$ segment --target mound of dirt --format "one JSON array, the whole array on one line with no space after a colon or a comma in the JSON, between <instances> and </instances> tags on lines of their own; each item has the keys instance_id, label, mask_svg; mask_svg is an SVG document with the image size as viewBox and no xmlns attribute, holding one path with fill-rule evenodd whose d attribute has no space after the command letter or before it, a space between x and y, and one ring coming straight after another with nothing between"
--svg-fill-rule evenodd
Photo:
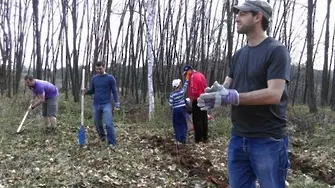
<instances>
[{"instance_id":1,"label":"mound of dirt","mask_svg":"<svg viewBox=\"0 0 335 188\"><path fill-rule=\"evenodd\" d=\"M222 175L225 172L218 171L213 169L212 162L208 159L201 158L192 150L186 146L177 146L172 140L158 136L153 136L151 137L142 139L147 139L153 148L157 148L169 154L174 157L176 164L183 168L188 170L189 177L196 176L206 179L216 185L223 188L228 188L229 186L227 177L222 178L218 178L218 174ZM328 166L314 162L311 158L307 157L303 157L295 153L289 152L289 155L291 163L291 168L294 170L299 170L304 173L308 174L317 181L321 181L326 183L330 185L335 185L335 169L329 166Z\"/></svg>"},{"instance_id":2,"label":"mound of dirt","mask_svg":"<svg viewBox=\"0 0 335 188\"><path fill-rule=\"evenodd\" d=\"M308 157L304 157L294 153L290 152L289 151L289 155L291 163L291 168L295 170L299 170L303 172L304 173L308 174L314 179L318 181L322 181L330 185L335 185L335 169L329 166L327 166L323 164L318 164L310 158Z\"/></svg>"},{"instance_id":3,"label":"mound of dirt","mask_svg":"<svg viewBox=\"0 0 335 188\"><path fill-rule=\"evenodd\" d=\"M204 159L199 157L195 157L198 156L186 146L188 145L182 146L177 146L172 140L160 137L161 136L154 136L147 138L142 138L148 140L152 147L158 148L164 152L169 154L174 157L176 164L183 168L188 170L188 177L197 176L203 178L219 187L224 188L229 188L228 182L228 177L220 178L217 176L218 174L222 175L225 172L221 172L214 169L212 163L209 159Z\"/></svg>"}]
</instances>

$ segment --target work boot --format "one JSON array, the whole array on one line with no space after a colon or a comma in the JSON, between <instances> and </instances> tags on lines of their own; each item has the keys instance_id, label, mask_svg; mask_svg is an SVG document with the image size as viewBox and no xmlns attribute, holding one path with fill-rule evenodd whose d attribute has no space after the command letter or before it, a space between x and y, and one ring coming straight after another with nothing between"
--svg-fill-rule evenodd
<instances>
[{"instance_id":1,"label":"work boot","mask_svg":"<svg viewBox=\"0 0 335 188\"><path fill-rule=\"evenodd\" d=\"M48 134L53 133L57 132L56 131L56 128L54 127L49 127L49 126L45 128L44 131L44 132Z\"/></svg>"},{"instance_id":2,"label":"work boot","mask_svg":"<svg viewBox=\"0 0 335 188\"><path fill-rule=\"evenodd\" d=\"M111 151L116 152L116 146L115 146L111 144L108 145L110 146L108 146Z\"/></svg>"}]
</instances>

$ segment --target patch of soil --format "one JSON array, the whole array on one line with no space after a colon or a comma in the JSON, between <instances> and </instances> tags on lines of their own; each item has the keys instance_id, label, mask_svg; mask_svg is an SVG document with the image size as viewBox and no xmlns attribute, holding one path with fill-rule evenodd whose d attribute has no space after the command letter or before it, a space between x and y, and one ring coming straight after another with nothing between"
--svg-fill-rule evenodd
<instances>
[{"instance_id":1,"label":"patch of soil","mask_svg":"<svg viewBox=\"0 0 335 188\"><path fill-rule=\"evenodd\" d=\"M304 173L308 174L315 180L322 181L330 185L335 185L335 169L329 166L327 166L323 164L318 164L310 158L308 157L303 157L298 154L293 153L289 151L289 155L291 163L291 168L294 170L299 170L303 172Z\"/></svg>"},{"instance_id":2,"label":"patch of soil","mask_svg":"<svg viewBox=\"0 0 335 188\"><path fill-rule=\"evenodd\" d=\"M177 146L172 140L158 136L153 136L149 138L142 138L148 140L152 147L158 148L174 157L176 164L180 165L183 168L188 170L189 177L196 176L202 178L206 178L210 182L220 187L225 188L229 187L227 176L222 179L217 177L217 174L224 174L224 172L220 172L213 169L213 165L209 159L205 159L198 157L196 153L192 150L186 146ZM291 169L295 170L299 170L305 173L310 175L315 180L324 182L330 185L335 185L335 169L329 166L322 164L318 164L309 157L303 157L295 153L289 152L289 156L291 164Z\"/></svg>"},{"instance_id":3,"label":"patch of soil","mask_svg":"<svg viewBox=\"0 0 335 188\"><path fill-rule=\"evenodd\" d=\"M153 136L149 138L142 138L147 139L152 146L153 147L160 149L164 152L169 154L174 157L176 164L180 165L183 168L188 170L188 177L197 176L203 178L219 187L223 188L227 188L229 187L228 183L228 179L229 178L225 177L221 179L216 175L219 174L221 175L225 173L214 169L212 164L209 159L204 159L199 157L186 146L188 145L178 146L172 140L160 137L161 136Z\"/></svg>"}]
</instances>

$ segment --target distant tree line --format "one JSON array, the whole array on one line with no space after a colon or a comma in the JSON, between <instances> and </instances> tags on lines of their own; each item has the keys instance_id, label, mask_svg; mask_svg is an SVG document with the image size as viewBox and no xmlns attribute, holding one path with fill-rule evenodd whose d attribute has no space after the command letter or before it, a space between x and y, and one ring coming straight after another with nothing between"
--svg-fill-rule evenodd
<instances>
[{"instance_id":1,"label":"distant tree line","mask_svg":"<svg viewBox=\"0 0 335 188\"><path fill-rule=\"evenodd\" d=\"M67 98L71 97L75 101L79 101L81 74L82 67L88 70L85 83L88 84L91 77L94 73L94 64L99 60L106 61L107 71L116 76L121 95L133 96L136 103L148 102L148 50L153 51L153 65L152 74L155 97L161 99L161 103L166 102L166 94L171 91L171 81L175 78L182 78L181 70L184 64L190 64L205 74L208 80L208 84L212 84L215 80L222 82L229 69L228 65L235 51L245 44L245 37L235 32L235 18L231 7L239 2L235 0L218 1L210 0L173 0L169 1L159 0L153 1L153 27L152 49L148 49L147 41L148 29L147 17L148 7L147 1L137 0L114 1L68 0L40 1L36 0L1 0L0 5L0 94L9 97L19 93L23 74L33 74L36 78L48 80L54 83L58 80L61 88ZM274 8L274 16L268 34L285 44L291 53L301 55L294 58L291 73L291 82L289 86L291 104L308 104L310 112L317 112L317 106L330 106L335 111L335 85L334 68L335 25L330 28L330 10L331 0L327 0L327 13L323 23L320 36L314 36L317 0L308 0L306 6L300 4L294 0L267 0ZM323 70L318 72L313 69L318 50L323 49ZM303 14L299 15L296 10L303 10ZM297 50L298 46L303 44L302 50ZM302 33L306 33L303 38L299 37ZM119 24L114 24L117 19Z\"/></svg>"}]
</instances>

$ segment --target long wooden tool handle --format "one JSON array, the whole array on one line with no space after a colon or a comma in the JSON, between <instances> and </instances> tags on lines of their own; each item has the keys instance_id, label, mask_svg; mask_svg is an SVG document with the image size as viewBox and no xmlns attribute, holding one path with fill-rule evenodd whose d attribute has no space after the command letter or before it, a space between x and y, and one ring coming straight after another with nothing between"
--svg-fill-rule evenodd
<instances>
[{"instance_id":1,"label":"long wooden tool handle","mask_svg":"<svg viewBox=\"0 0 335 188\"><path fill-rule=\"evenodd\" d=\"M84 94L82 94L81 99L81 125L85 124L84 123ZM82 74L82 84L81 86L83 90L85 87L85 69L83 69Z\"/></svg>"},{"instance_id":2,"label":"long wooden tool handle","mask_svg":"<svg viewBox=\"0 0 335 188\"><path fill-rule=\"evenodd\" d=\"M33 103L31 103L28 110L26 112L17 130L18 133L20 131L25 120L29 112L30 107L31 109L32 104Z\"/></svg>"}]
</instances>

